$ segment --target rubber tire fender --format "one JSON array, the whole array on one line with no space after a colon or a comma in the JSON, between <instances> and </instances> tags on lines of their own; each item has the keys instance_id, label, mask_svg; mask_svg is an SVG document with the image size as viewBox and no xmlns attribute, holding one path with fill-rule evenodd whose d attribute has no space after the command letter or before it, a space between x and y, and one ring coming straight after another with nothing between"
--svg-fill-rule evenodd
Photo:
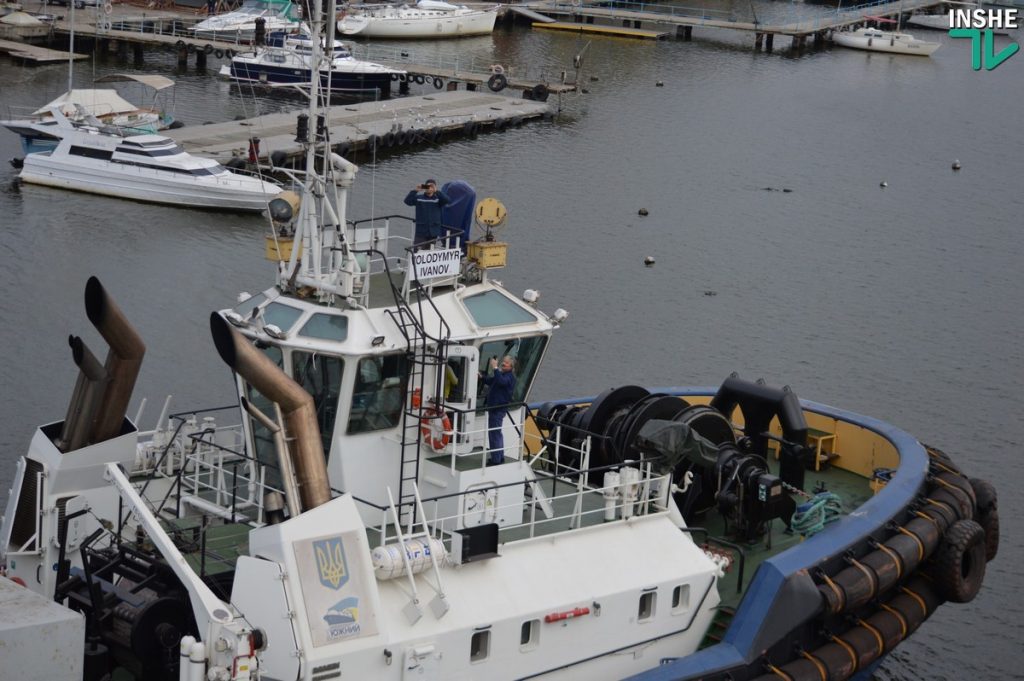
<instances>
[{"instance_id":1,"label":"rubber tire fender","mask_svg":"<svg viewBox=\"0 0 1024 681\"><path fill-rule=\"evenodd\" d=\"M986 555L987 562L993 560L998 553L999 541L999 520L997 494L994 486L986 480L975 478L968 478L974 491L976 500L976 519L985 531Z\"/></svg>"},{"instance_id":2,"label":"rubber tire fender","mask_svg":"<svg viewBox=\"0 0 1024 681\"><path fill-rule=\"evenodd\" d=\"M214 47L210 44L206 44L203 48L203 52L208 55L214 52Z\"/></svg>"},{"instance_id":3,"label":"rubber tire fender","mask_svg":"<svg viewBox=\"0 0 1024 681\"><path fill-rule=\"evenodd\" d=\"M396 141L396 135L391 132L387 132L383 137L381 141L384 148L390 148L394 146Z\"/></svg>"},{"instance_id":4,"label":"rubber tire fender","mask_svg":"<svg viewBox=\"0 0 1024 681\"><path fill-rule=\"evenodd\" d=\"M429 132L429 141L432 143L436 143L440 139L441 135L441 129L438 127L432 127Z\"/></svg>"},{"instance_id":5,"label":"rubber tire fender","mask_svg":"<svg viewBox=\"0 0 1024 681\"><path fill-rule=\"evenodd\" d=\"M229 59L233 59L236 55L236 54L235 50L229 48L224 51L224 55Z\"/></svg>"},{"instance_id":6,"label":"rubber tire fender","mask_svg":"<svg viewBox=\"0 0 1024 681\"><path fill-rule=\"evenodd\" d=\"M219 59L223 58L224 56L224 51L218 48L214 50L214 56Z\"/></svg>"},{"instance_id":7,"label":"rubber tire fender","mask_svg":"<svg viewBox=\"0 0 1024 681\"><path fill-rule=\"evenodd\" d=\"M394 72L393 71L390 75L390 80L394 82L399 80L399 74Z\"/></svg>"},{"instance_id":8,"label":"rubber tire fender","mask_svg":"<svg viewBox=\"0 0 1024 681\"><path fill-rule=\"evenodd\" d=\"M496 73L491 75L487 82L487 85L490 90L494 92L499 92L504 89L508 83L507 78L502 74Z\"/></svg>"},{"instance_id":9,"label":"rubber tire fender","mask_svg":"<svg viewBox=\"0 0 1024 681\"><path fill-rule=\"evenodd\" d=\"M441 89L443 86L443 80L439 77L434 77L432 82L435 89Z\"/></svg>"},{"instance_id":10,"label":"rubber tire fender","mask_svg":"<svg viewBox=\"0 0 1024 681\"><path fill-rule=\"evenodd\" d=\"M953 525L945 535L943 544L939 547L929 572L934 578L940 592L948 601L959 603L970 602L978 594L985 576L986 556L985 531L978 523L972 520L960 520Z\"/></svg>"},{"instance_id":11,"label":"rubber tire fender","mask_svg":"<svg viewBox=\"0 0 1024 681\"><path fill-rule=\"evenodd\" d=\"M471 138L475 138L477 132L476 123L473 121L467 121L463 127L463 132L466 137Z\"/></svg>"},{"instance_id":12,"label":"rubber tire fender","mask_svg":"<svg viewBox=\"0 0 1024 681\"><path fill-rule=\"evenodd\" d=\"M187 52L191 54L193 54L197 51L195 45L191 43L190 42L187 46Z\"/></svg>"},{"instance_id":13,"label":"rubber tire fender","mask_svg":"<svg viewBox=\"0 0 1024 681\"><path fill-rule=\"evenodd\" d=\"M533 100L541 102L546 102L549 95L549 91L546 85L539 83L532 88Z\"/></svg>"},{"instance_id":14,"label":"rubber tire fender","mask_svg":"<svg viewBox=\"0 0 1024 681\"><path fill-rule=\"evenodd\" d=\"M413 78L414 83L422 85L425 81L425 79L424 75L420 74L416 74Z\"/></svg>"},{"instance_id":15,"label":"rubber tire fender","mask_svg":"<svg viewBox=\"0 0 1024 681\"><path fill-rule=\"evenodd\" d=\"M175 47L180 50L181 49L186 48L187 50L187 45L185 41L180 39L175 43Z\"/></svg>"},{"instance_id":16,"label":"rubber tire fender","mask_svg":"<svg viewBox=\"0 0 1024 681\"><path fill-rule=\"evenodd\" d=\"M502 132L506 128L507 122L505 118L500 118L500 117L494 120L493 127L494 131L498 132Z\"/></svg>"}]
</instances>

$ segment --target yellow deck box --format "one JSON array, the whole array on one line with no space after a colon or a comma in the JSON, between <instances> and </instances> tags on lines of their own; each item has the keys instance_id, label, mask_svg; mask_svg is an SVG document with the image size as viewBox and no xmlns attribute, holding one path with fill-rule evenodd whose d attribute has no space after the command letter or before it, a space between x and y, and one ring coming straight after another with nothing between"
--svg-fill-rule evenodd
<instances>
[{"instance_id":1,"label":"yellow deck box","mask_svg":"<svg viewBox=\"0 0 1024 681\"><path fill-rule=\"evenodd\" d=\"M500 268L506 266L507 260L507 249L508 245L506 242L490 241L477 241L467 243L467 254L470 260L474 260L481 269L496 268Z\"/></svg>"}]
</instances>

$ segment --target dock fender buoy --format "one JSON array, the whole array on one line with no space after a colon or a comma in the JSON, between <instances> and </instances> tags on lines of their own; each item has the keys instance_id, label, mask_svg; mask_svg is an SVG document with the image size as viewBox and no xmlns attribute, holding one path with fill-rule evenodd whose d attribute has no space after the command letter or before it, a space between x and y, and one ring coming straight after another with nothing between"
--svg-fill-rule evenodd
<instances>
[{"instance_id":1,"label":"dock fender buoy","mask_svg":"<svg viewBox=\"0 0 1024 681\"><path fill-rule=\"evenodd\" d=\"M433 82L435 89L441 89L443 86L443 80L439 77L434 77Z\"/></svg>"},{"instance_id":2,"label":"dock fender buoy","mask_svg":"<svg viewBox=\"0 0 1024 681\"><path fill-rule=\"evenodd\" d=\"M476 123L473 121L466 121L463 126L463 132L466 137L474 138L476 132Z\"/></svg>"},{"instance_id":3,"label":"dock fender buoy","mask_svg":"<svg viewBox=\"0 0 1024 681\"><path fill-rule=\"evenodd\" d=\"M206 44L203 48L203 52L208 55L214 52L214 47L210 44Z\"/></svg>"},{"instance_id":4,"label":"dock fender buoy","mask_svg":"<svg viewBox=\"0 0 1024 681\"><path fill-rule=\"evenodd\" d=\"M386 148L394 147L396 139L395 133L389 132L383 136L382 140L382 146Z\"/></svg>"},{"instance_id":5,"label":"dock fender buoy","mask_svg":"<svg viewBox=\"0 0 1024 681\"><path fill-rule=\"evenodd\" d=\"M341 144L337 148L337 154L343 157L347 157L351 150L350 144L346 142Z\"/></svg>"},{"instance_id":6,"label":"dock fender buoy","mask_svg":"<svg viewBox=\"0 0 1024 681\"><path fill-rule=\"evenodd\" d=\"M214 56L219 59L224 57L224 51L219 48L214 50Z\"/></svg>"},{"instance_id":7,"label":"dock fender buoy","mask_svg":"<svg viewBox=\"0 0 1024 681\"><path fill-rule=\"evenodd\" d=\"M987 562L993 560L997 555L999 543L999 522L997 496L994 486L986 480L975 478L968 478L975 493L976 503L976 519L985 531L986 555Z\"/></svg>"},{"instance_id":8,"label":"dock fender buoy","mask_svg":"<svg viewBox=\"0 0 1024 681\"><path fill-rule=\"evenodd\" d=\"M367 149L371 151L375 150L381 146L381 139L378 135L374 134L368 137L366 143Z\"/></svg>"},{"instance_id":9,"label":"dock fender buoy","mask_svg":"<svg viewBox=\"0 0 1024 681\"><path fill-rule=\"evenodd\" d=\"M545 102L547 101L549 95L549 91L546 85L539 83L532 88L533 99L536 101Z\"/></svg>"},{"instance_id":10,"label":"dock fender buoy","mask_svg":"<svg viewBox=\"0 0 1024 681\"><path fill-rule=\"evenodd\" d=\"M176 48L180 49L179 50L183 48L187 48L187 45L184 40L179 39L175 44Z\"/></svg>"},{"instance_id":11,"label":"dock fender buoy","mask_svg":"<svg viewBox=\"0 0 1024 681\"><path fill-rule=\"evenodd\" d=\"M439 140L441 135L441 131L439 127L432 127L429 132L429 140L432 144Z\"/></svg>"},{"instance_id":12,"label":"dock fender buoy","mask_svg":"<svg viewBox=\"0 0 1024 681\"><path fill-rule=\"evenodd\" d=\"M494 122L494 130L499 132L504 131L505 127L506 127L507 123L506 119L499 117Z\"/></svg>"},{"instance_id":13,"label":"dock fender buoy","mask_svg":"<svg viewBox=\"0 0 1024 681\"><path fill-rule=\"evenodd\" d=\"M986 557L985 531L977 522L969 519L957 521L947 532L931 566L928 571L934 579L942 596L951 602L966 603L974 599L981 587L985 575Z\"/></svg>"},{"instance_id":14,"label":"dock fender buoy","mask_svg":"<svg viewBox=\"0 0 1024 681\"><path fill-rule=\"evenodd\" d=\"M487 85L490 90L494 92L499 92L507 87L507 79L503 74L497 73L492 74L487 81Z\"/></svg>"}]
</instances>

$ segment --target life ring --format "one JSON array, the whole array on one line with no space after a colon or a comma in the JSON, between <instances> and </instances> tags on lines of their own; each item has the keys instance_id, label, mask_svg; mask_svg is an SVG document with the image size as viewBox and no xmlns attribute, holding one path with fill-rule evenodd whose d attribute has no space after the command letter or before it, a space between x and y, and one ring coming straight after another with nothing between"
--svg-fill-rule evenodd
<instances>
[{"instance_id":1,"label":"life ring","mask_svg":"<svg viewBox=\"0 0 1024 681\"><path fill-rule=\"evenodd\" d=\"M443 80L439 77L434 77L433 82L435 89L441 89L443 86Z\"/></svg>"},{"instance_id":2,"label":"life ring","mask_svg":"<svg viewBox=\"0 0 1024 681\"><path fill-rule=\"evenodd\" d=\"M495 73L487 80L487 85L490 90L494 92L499 92L507 86L507 79L502 73Z\"/></svg>"},{"instance_id":3,"label":"life ring","mask_svg":"<svg viewBox=\"0 0 1024 681\"><path fill-rule=\"evenodd\" d=\"M214 50L214 56L219 59L224 57L224 51L219 48Z\"/></svg>"},{"instance_id":4,"label":"life ring","mask_svg":"<svg viewBox=\"0 0 1024 681\"><path fill-rule=\"evenodd\" d=\"M933 564L928 572L933 576L941 594L949 601L963 603L973 600L981 588L985 573L986 557L985 530L974 520L959 520L951 526L945 535L943 543L936 553Z\"/></svg>"},{"instance_id":5,"label":"life ring","mask_svg":"<svg viewBox=\"0 0 1024 681\"><path fill-rule=\"evenodd\" d=\"M106 15L111 15L113 11L113 7L111 2L106 2L103 6L103 10Z\"/></svg>"},{"instance_id":6,"label":"life ring","mask_svg":"<svg viewBox=\"0 0 1024 681\"><path fill-rule=\"evenodd\" d=\"M446 414L430 407L425 411L421 421L421 433L423 440L436 452L442 451L450 443L452 432L452 427L450 419Z\"/></svg>"}]
</instances>

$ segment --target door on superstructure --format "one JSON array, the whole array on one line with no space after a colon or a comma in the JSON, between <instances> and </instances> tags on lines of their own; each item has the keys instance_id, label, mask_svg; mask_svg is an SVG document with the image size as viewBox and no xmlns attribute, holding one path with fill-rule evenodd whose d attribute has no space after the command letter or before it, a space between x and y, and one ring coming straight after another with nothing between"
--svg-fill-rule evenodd
<instances>
[{"instance_id":1,"label":"door on superstructure","mask_svg":"<svg viewBox=\"0 0 1024 681\"><path fill-rule=\"evenodd\" d=\"M476 427L477 415L475 414L479 363L479 352L477 347L453 344L447 347L447 358L445 366L441 370L445 410L449 416L455 436L455 451L463 453L471 449L472 434Z\"/></svg>"}]
</instances>

